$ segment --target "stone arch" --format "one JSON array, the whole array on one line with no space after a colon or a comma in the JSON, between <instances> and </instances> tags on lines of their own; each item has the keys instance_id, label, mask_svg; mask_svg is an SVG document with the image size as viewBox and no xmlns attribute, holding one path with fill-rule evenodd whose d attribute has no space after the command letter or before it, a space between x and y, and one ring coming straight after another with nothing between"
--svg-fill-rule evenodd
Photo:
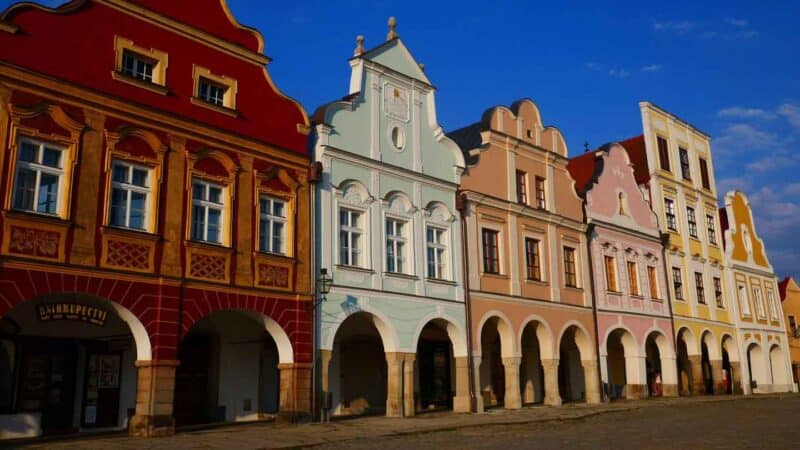
<instances>
[{"instance_id":1,"label":"stone arch","mask_svg":"<svg viewBox=\"0 0 800 450\"><path fill-rule=\"evenodd\" d=\"M789 387L791 382L787 374L786 359L784 351L780 345L776 343L771 346L769 352L770 368L772 376L771 378L774 391L784 391Z\"/></svg>"},{"instance_id":2,"label":"stone arch","mask_svg":"<svg viewBox=\"0 0 800 450\"><path fill-rule=\"evenodd\" d=\"M388 210L407 215L413 214L416 210L416 209L410 197L404 192L395 190L389 192L385 195L384 200Z\"/></svg>"},{"instance_id":3,"label":"stone arch","mask_svg":"<svg viewBox=\"0 0 800 450\"><path fill-rule=\"evenodd\" d=\"M467 356L467 346L465 338L466 335L463 327L459 326L455 320L444 314L436 313L431 313L420 321L416 330L415 330L412 348L416 349L419 343L420 337L425 326L431 322L435 322L445 329L453 347L453 357L463 357Z\"/></svg>"},{"instance_id":4,"label":"stone arch","mask_svg":"<svg viewBox=\"0 0 800 450\"><path fill-rule=\"evenodd\" d=\"M664 331L657 327L653 327L644 334L645 338L641 348L646 360L655 357L648 352L648 344L652 341L658 353L659 358L658 361L650 361L650 370L647 374L647 379L650 396L665 396L670 397L679 395L679 378L676 352L667 335ZM659 376L661 383L660 387L658 383Z\"/></svg>"},{"instance_id":5,"label":"stone arch","mask_svg":"<svg viewBox=\"0 0 800 450\"><path fill-rule=\"evenodd\" d=\"M527 327L530 325L535 325L535 330L536 336L539 342L540 352L542 359L554 359L554 346L552 329L549 325L541 316L535 315L531 315L520 321L521 324L519 329L517 343L519 349L523 348L523 336Z\"/></svg>"},{"instance_id":6,"label":"stone arch","mask_svg":"<svg viewBox=\"0 0 800 450\"><path fill-rule=\"evenodd\" d=\"M721 348L714 334L711 330L705 329L702 333L701 345L705 344L708 350L709 359L713 360L717 360L721 359L720 348Z\"/></svg>"},{"instance_id":7,"label":"stone arch","mask_svg":"<svg viewBox=\"0 0 800 450\"><path fill-rule=\"evenodd\" d=\"M209 313L209 315L224 311L232 311L240 313L262 326L274 341L277 347L280 364L289 364L294 362L294 351L293 346L286 331L274 320L266 314L245 309L233 308L223 308ZM204 318L200 318L196 323Z\"/></svg>"},{"instance_id":8,"label":"stone arch","mask_svg":"<svg viewBox=\"0 0 800 450\"><path fill-rule=\"evenodd\" d=\"M761 344L754 340L749 340L747 344L747 349L746 353L748 366L748 382L753 393L758 392L765 392L764 387L772 381L767 366L767 355L764 354Z\"/></svg>"},{"instance_id":9,"label":"stone arch","mask_svg":"<svg viewBox=\"0 0 800 450\"><path fill-rule=\"evenodd\" d=\"M700 349L699 344L696 338L690 328L686 327L682 327L677 331L676 338L676 343L681 340L684 342L689 356L695 356L700 354Z\"/></svg>"},{"instance_id":10,"label":"stone arch","mask_svg":"<svg viewBox=\"0 0 800 450\"><path fill-rule=\"evenodd\" d=\"M640 354L639 346L632 331L620 323L606 331L602 344L600 356L605 362L606 374L605 379L608 384L608 393L611 398L624 397L630 399L640 398L645 394L646 380L644 361ZM622 351L620 355L620 345Z\"/></svg>"},{"instance_id":11,"label":"stone arch","mask_svg":"<svg viewBox=\"0 0 800 450\"><path fill-rule=\"evenodd\" d=\"M336 189L346 203L357 204L368 204L374 201L374 197L370 194L369 190L362 181L355 179L346 179L339 183Z\"/></svg>"},{"instance_id":12,"label":"stone arch","mask_svg":"<svg viewBox=\"0 0 800 450\"><path fill-rule=\"evenodd\" d=\"M726 351L731 362L740 362L740 355L736 341L734 337L729 334L725 333L722 337L721 342L721 348Z\"/></svg>"},{"instance_id":13,"label":"stone arch","mask_svg":"<svg viewBox=\"0 0 800 450\"><path fill-rule=\"evenodd\" d=\"M652 327L644 334L645 338L641 345L640 350L644 355L646 351L645 347L648 340L652 337L657 346L662 358L668 358L673 359L677 356L674 348L670 343L666 332L657 327Z\"/></svg>"},{"instance_id":14,"label":"stone arch","mask_svg":"<svg viewBox=\"0 0 800 450\"><path fill-rule=\"evenodd\" d=\"M577 346L580 353L581 360L592 360L596 359L594 354L592 341L588 332L582 324L576 321L568 321L563 327L559 335L558 343L561 343L567 333L574 329L575 331L575 343Z\"/></svg>"},{"instance_id":15,"label":"stone arch","mask_svg":"<svg viewBox=\"0 0 800 450\"><path fill-rule=\"evenodd\" d=\"M430 201L425 207L426 215L431 219L436 222L450 222L455 220L455 217L448 206L442 202L436 201Z\"/></svg>"},{"instance_id":16,"label":"stone arch","mask_svg":"<svg viewBox=\"0 0 800 450\"><path fill-rule=\"evenodd\" d=\"M357 311L348 312L344 311L337 316L334 322L330 327L328 337L321 343L321 349L328 350L332 350L335 338L342 325L347 319L356 314L363 313L369 316L372 323L380 335L385 352L395 352L399 351L399 347L397 334L389 319L381 311L361 305Z\"/></svg>"},{"instance_id":17,"label":"stone arch","mask_svg":"<svg viewBox=\"0 0 800 450\"><path fill-rule=\"evenodd\" d=\"M501 341L501 352L503 357L509 357L516 356L518 353L515 343L513 329L511 322L505 314L495 309L484 314L476 329L476 334L479 344L484 328L489 321L493 319L497 319L497 328ZM475 352L476 356L481 356L481 352ZM476 347L480 349L480 345Z\"/></svg>"},{"instance_id":18,"label":"stone arch","mask_svg":"<svg viewBox=\"0 0 800 450\"><path fill-rule=\"evenodd\" d=\"M609 339L613 333L620 333L620 339L624 347L626 357L637 357L643 355L640 344L636 341L635 334L628 327L621 324L618 324L608 328L601 345L601 351L605 350Z\"/></svg>"}]
</instances>

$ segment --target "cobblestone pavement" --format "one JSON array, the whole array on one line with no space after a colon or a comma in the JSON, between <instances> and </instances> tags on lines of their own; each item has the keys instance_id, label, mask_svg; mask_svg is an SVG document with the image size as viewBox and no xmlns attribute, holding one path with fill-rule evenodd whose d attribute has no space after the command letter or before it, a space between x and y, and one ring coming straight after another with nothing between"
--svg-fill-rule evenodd
<instances>
[{"instance_id":1,"label":"cobblestone pavement","mask_svg":"<svg viewBox=\"0 0 800 450\"><path fill-rule=\"evenodd\" d=\"M468 415L438 413L403 419L376 417L339 421L328 424L299 425L251 424L180 433L167 438L135 439L123 435L15 443L17 447L36 449L172 449L176 448L199 449L225 448L246 449L276 448L369 449L379 447L383 450L412 448L416 450L454 448L468 449L519 448L548 449L552 448L677 449L749 448L768 449L800 448L800 395L789 394L757 397L705 397L690 399L670 399L623 402L600 406L572 405L560 407L537 407L514 411L495 410L488 413Z\"/></svg>"}]
</instances>

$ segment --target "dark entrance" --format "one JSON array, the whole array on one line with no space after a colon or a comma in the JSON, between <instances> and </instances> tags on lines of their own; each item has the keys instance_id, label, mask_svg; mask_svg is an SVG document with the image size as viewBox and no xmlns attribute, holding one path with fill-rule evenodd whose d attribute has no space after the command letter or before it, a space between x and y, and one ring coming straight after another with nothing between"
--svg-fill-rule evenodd
<instances>
[{"instance_id":1,"label":"dark entrance","mask_svg":"<svg viewBox=\"0 0 800 450\"><path fill-rule=\"evenodd\" d=\"M21 355L21 360L18 390L18 412L41 412L41 426L43 434L55 434L75 431L73 421L77 351L76 342L69 340L62 340L28 338L17 340Z\"/></svg>"},{"instance_id":2,"label":"dark entrance","mask_svg":"<svg viewBox=\"0 0 800 450\"><path fill-rule=\"evenodd\" d=\"M422 411L452 408L453 391L451 374L452 354L452 348L446 331L432 322L425 326L420 337L417 350L417 361L419 372L419 403L418 408Z\"/></svg>"},{"instance_id":3,"label":"dark entrance","mask_svg":"<svg viewBox=\"0 0 800 450\"><path fill-rule=\"evenodd\" d=\"M722 352L722 365L724 376L725 394L733 394L733 381L732 370L729 357L727 350L726 351L723 347Z\"/></svg>"},{"instance_id":4,"label":"dark entrance","mask_svg":"<svg viewBox=\"0 0 800 450\"><path fill-rule=\"evenodd\" d=\"M179 351L179 359L180 363L176 370L174 402L174 413L176 426L193 425L225 420L223 418L216 420L212 405L210 380L212 347L212 339L210 335L189 333L182 341Z\"/></svg>"},{"instance_id":5,"label":"dark entrance","mask_svg":"<svg viewBox=\"0 0 800 450\"><path fill-rule=\"evenodd\" d=\"M706 395L713 395L713 372L712 367L710 363L709 355L707 345L703 341L702 346L701 363L703 379Z\"/></svg>"}]
</instances>

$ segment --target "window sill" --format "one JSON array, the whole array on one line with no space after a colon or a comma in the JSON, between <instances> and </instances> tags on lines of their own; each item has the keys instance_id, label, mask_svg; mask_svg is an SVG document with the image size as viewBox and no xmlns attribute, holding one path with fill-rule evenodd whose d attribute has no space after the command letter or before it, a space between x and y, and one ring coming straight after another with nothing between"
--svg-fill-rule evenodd
<instances>
[{"instance_id":1,"label":"window sill","mask_svg":"<svg viewBox=\"0 0 800 450\"><path fill-rule=\"evenodd\" d=\"M117 71L112 71L112 78L117 81L124 83L150 91L154 93L166 96L170 92L167 87L157 84L140 80Z\"/></svg>"},{"instance_id":2,"label":"window sill","mask_svg":"<svg viewBox=\"0 0 800 450\"><path fill-rule=\"evenodd\" d=\"M210 249L219 251L223 251L231 253L235 252L233 248L222 244L204 241L190 240L186 240L184 244L188 247L203 249Z\"/></svg>"},{"instance_id":3,"label":"window sill","mask_svg":"<svg viewBox=\"0 0 800 450\"><path fill-rule=\"evenodd\" d=\"M636 299L640 300L644 300L646 298L642 295L636 294L631 294L630 297Z\"/></svg>"},{"instance_id":4,"label":"window sill","mask_svg":"<svg viewBox=\"0 0 800 450\"><path fill-rule=\"evenodd\" d=\"M58 216L31 211L17 210L4 210L3 213L4 218L7 218L21 220L29 220L37 222L61 226L70 226L74 225L72 221L64 219Z\"/></svg>"},{"instance_id":5,"label":"window sill","mask_svg":"<svg viewBox=\"0 0 800 450\"><path fill-rule=\"evenodd\" d=\"M334 266L338 270L340 270L356 272L368 274L376 274L373 270L356 266L344 265L338 264Z\"/></svg>"},{"instance_id":6,"label":"window sill","mask_svg":"<svg viewBox=\"0 0 800 450\"><path fill-rule=\"evenodd\" d=\"M529 279L525 279L525 283L528 284L542 286L548 286L551 284L547 282L542 280Z\"/></svg>"},{"instance_id":7,"label":"window sill","mask_svg":"<svg viewBox=\"0 0 800 450\"><path fill-rule=\"evenodd\" d=\"M417 276L408 274L393 272L388 272L384 271L382 275L386 277L397 278L411 281L415 281L419 279Z\"/></svg>"},{"instance_id":8,"label":"window sill","mask_svg":"<svg viewBox=\"0 0 800 450\"><path fill-rule=\"evenodd\" d=\"M498 273L485 272L481 272L481 276L498 279L507 280L509 279L509 277L505 275Z\"/></svg>"},{"instance_id":9,"label":"window sill","mask_svg":"<svg viewBox=\"0 0 800 450\"><path fill-rule=\"evenodd\" d=\"M101 234L113 234L121 236L129 236L149 240L154 242L160 240L161 236L144 230L132 229L130 228L118 227L110 225L106 225L101 227Z\"/></svg>"},{"instance_id":10,"label":"window sill","mask_svg":"<svg viewBox=\"0 0 800 450\"><path fill-rule=\"evenodd\" d=\"M583 292L583 288L576 286L564 286L565 289L577 292Z\"/></svg>"},{"instance_id":11,"label":"window sill","mask_svg":"<svg viewBox=\"0 0 800 450\"><path fill-rule=\"evenodd\" d=\"M207 102L197 97L191 97L191 103L195 105L209 109L235 118L239 117L238 111L234 109L222 106L215 105Z\"/></svg>"},{"instance_id":12,"label":"window sill","mask_svg":"<svg viewBox=\"0 0 800 450\"><path fill-rule=\"evenodd\" d=\"M296 259L294 257L283 254L267 252L258 250L254 252L255 256L261 258L271 259L282 260L290 262L296 262Z\"/></svg>"},{"instance_id":13,"label":"window sill","mask_svg":"<svg viewBox=\"0 0 800 450\"><path fill-rule=\"evenodd\" d=\"M606 294L610 294L622 296L622 292L620 291L610 290L606 290Z\"/></svg>"},{"instance_id":14,"label":"window sill","mask_svg":"<svg viewBox=\"0 0 800 450\"><path fill-rule=\"evenodd\" d=\"M457 286L456 282L444 279L432 278L425 278L426 281L434 284L438 284L445 285L453 287Z\"/></svg>"}]
</instances>

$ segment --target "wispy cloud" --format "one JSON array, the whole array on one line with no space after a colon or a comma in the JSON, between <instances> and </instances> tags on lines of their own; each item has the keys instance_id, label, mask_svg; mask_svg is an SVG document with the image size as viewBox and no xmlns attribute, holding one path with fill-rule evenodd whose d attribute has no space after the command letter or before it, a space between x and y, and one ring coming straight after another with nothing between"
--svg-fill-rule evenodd
<instances>
[{"instance_id":1,"label":"wispy cloud","mask_svg":"<svg viewBox=\"0 0 800 450\"><path fill-rule=\"evenodd\" d=\"M586 69L599 72L603 72L612 77L619 78L625 78L631 75L630 71L624 68L602 63L594 62L589 62L585 64Z\"/></svg>"},{"instance_id":2,"label":"wispy cloud","mask_svg":"<svg viewBox=\"0 0 800 450\"><path fill-rule=\"evenodd\" d=\"M728 18L723 19L724 22L731 25L744 28L749 26L749 21L748 21L744 19L739 19L730 17L726 17Z\"/></svg>"},{"instance_id":3,"label":"wispy cloud","mask_svg":"<svg viewBox=\"0 0 800 450\"><path fill-rule=\"evenodd\" d=\"M748 20L736 18L728 17L721 20L703 21L678 20L670 21L657 21L653 23L653 31L662 34L690 38L728 40L726 41L739 40L747 40L755 38L759 36L759 32L752 28Z\"/></svg>"},{"instance_id":4,"label":"wispy cloud","mask_svg":"<svg viewBox=\"0 0 800 450\"><path fill-rule=\"evenodd\" d=\"M611 68L613 69L609 69L608 74L613 77L621 78L625 78L629 76L630 72L625 69L621 68Z\"/></svg>"},{"instance_id":5,"label":"wispy cloud","mask_svg":"<svg viewBox=\"0 0 800 450\"><path fill-rule=\"evenodd\" d=\"M648 65L641 67L640 71L645 72L657 72L661 70L662 70L663 66L659 64L650 64L652 65Z\"/></svg>"},{"instance_id":6,"label":"wispy cloud","mask_svg":"<svg viewBox=\"0 0 800 450\"><path fill-rule=\"evenodd\" d=\"M725 108L720 110L717 114L719 117L726 118L753 119L771 119L776 117L774 113L765 110L760 108L752 108L736 106Z\"/></svg>"},{"instance_id":7,"label":"wispy cloud","mask_svg":"<svg viewBox=\"0 0 800 450\"><path fill-rule=\"evenodd\" d=\"M654 31L659 32L672 32L681 35L686 34L693 30L697 26L694 23L686 20L680 21L654 22L653 27Z\"/></svg>"},{"instance_id":8,"label":"wispy cloud","mask_svg":"<svg viewBox=\"0 0 800 450\"><path fill-rule=\"evenodd\" d=\"M777 112L780 116L784 117L795 129L800 130L800 106L790 103L785 103L780 105Z\"/></svg>"}]
</instances>

